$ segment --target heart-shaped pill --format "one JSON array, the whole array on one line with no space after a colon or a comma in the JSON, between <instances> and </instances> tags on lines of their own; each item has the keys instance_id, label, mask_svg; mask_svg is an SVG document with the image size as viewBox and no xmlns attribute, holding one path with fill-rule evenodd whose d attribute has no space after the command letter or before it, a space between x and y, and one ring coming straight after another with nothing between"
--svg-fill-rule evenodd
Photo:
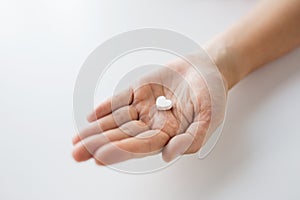
<instances>
[{"instance_id":1,"label":"heart-shaped pill","mask_svg":"<svg viewBox=\"0 0 300 200\"><path fill-rule=\"evenodd\" d=\"M172 107L172 101L168 99L167 100L165 96L159 96L156 100L156 106L158 110L170 110Z\"/></svg>"}]
</instances>

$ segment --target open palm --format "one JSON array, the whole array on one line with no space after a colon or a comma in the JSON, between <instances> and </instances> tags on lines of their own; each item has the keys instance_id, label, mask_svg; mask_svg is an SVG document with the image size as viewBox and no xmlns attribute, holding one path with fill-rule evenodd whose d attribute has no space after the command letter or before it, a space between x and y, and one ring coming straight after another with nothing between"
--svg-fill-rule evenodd
<instances>
[{"instance_id":1,"label":"open palm","mask_svg":"<svg viewBox=\"0 0 300 200\"><path fill-rule=\"evenodd\" d=\"M74 147L73 156L77 161L84 161L93 157L99 165L105 165L112 164L134 158L142 157L162 152L163 159L167 162L182 154L189 153L194 153L198 151L202 145L211 119L211 106L209 93L205 82L192 66L181 60L171 63L164 68L153 72L143 77L136 82L129 88L112 97L99 105L96 109L87 119L94 123L73 138ZM155 103L157 97L164 96L173 102L172 110L164 111L157 110Z\"/></svg>"}]
</instances>

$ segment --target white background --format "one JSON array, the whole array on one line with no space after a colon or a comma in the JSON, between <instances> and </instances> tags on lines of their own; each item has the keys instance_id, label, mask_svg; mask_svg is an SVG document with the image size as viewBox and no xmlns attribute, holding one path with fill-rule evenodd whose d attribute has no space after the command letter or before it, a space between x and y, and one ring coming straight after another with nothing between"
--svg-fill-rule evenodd
<instances>
[{"instance_id":1,"label":"white background","mask_svg":"<svg viewBox=\"0 0 300 200\"><path fill-rule=\"evenodd\" d=\"M0 153L0 200L28 199L35 200L71 199L75 200L84 199L88 200L97 199L190 199L221 200L283 199L296 200L300 199L300 161L299 157L300 147L300 49L255 72L245 79L230 92L228 110L225 127L220 140L213 152L204 160L198 160L196 156L186 156L167 169L152 174L140 175L131 175L96 166L94 162L76 163L71 158L71 139L75 132L72 110L72 95L76 77L81 65L90 52L108 38L124 31L145 27L168 28L187 35L202 44L214 35L223 30L237 20L257 2L253 0L120 0L99 1L59 0L44 1L38 0L8 1L0 0L0 134L1 138Z\"/></svg>"}]
</instances>

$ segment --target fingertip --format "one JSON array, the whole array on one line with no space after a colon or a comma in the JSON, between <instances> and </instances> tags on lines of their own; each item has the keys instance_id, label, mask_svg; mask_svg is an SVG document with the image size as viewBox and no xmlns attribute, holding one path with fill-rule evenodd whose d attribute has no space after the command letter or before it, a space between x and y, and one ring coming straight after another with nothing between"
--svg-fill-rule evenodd
<instances>
[{"instance_id":1,"label":"fingertip","mask_svg":"<svg viewBox=\"0 0 300 200\"><path fill-rule=\"evenodd\" d=\"M165 154L162 154L162 159L167 163L171 162L172 160L170 156L166 156Z\"/></svg>"},{"instance_id":2,"label":"fingertip","mask_svg":"<svg viewBox=\"0 0 300 200\"><path fill-rule=\"evenodd\" d=\"M90 123L96 120L96 117L94 113L90 114L89 114L86 119L89 123Z\"/></svg>"},{"instance_id":3,"label":"fingertip","mask_svg":"<svg viewBox=\"0 0 300 200\"><path fill-rule=\"evenodd\" d=\"M73 149L72 155L73 159L77 162L82 162L82 161L78 153L74 150Z\"/></svg>"},{"instance_id":4,"label":"fingertip","mask_svg":"<svg viewBox=\"0 0 300 200\"><path fill-rule=\"evenodd\" d=\"M77 135L73 137L72 142L73 145L77 144L80 140L80 137Z\"/></svg>"},{"instance_id":5,"label":"fingertip","mask_svg":"<svg viewBox=\"0 0 300 200\"><path fill-rule=\"evenodd\" d=\"M89 160L89 159L93 157L92 156L91 154L85 146L81 143L78 143L74 146L72 154L74 159L78 162L81 162Z\"/></svg>"},{"instance_id":6,"label":"fingertip","mask_svg":"<svg viewBox=\"0 0 300 200\"><path fill-rule=\"evenodd\" d=\"M170 153L172 152L168 153L167 151L163 151L162 153L162 157L164 161L168 163L172 161L181 155L179 154L181 153L175 153L177 152Z\"/></svg>"}]
</instances>

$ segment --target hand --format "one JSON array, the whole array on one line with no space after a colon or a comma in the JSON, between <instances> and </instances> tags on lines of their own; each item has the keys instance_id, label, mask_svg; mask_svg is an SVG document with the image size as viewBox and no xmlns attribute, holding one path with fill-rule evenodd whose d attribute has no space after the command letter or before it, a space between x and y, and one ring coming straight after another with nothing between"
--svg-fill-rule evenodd
<instances>
[{"instance_id":1,"label":"hand","mask_svg":"<svg viewBox=\"0 0 300 200\"><path fill-rule=\"evenodd\" d=\"M131 87L112 97L99 105L93 113L88 118L88 122L94 122L91 126L82 131L73 138L74 147L73 156L76 161L84 161L94 157L98 165L106 165L116 163L130 159L152 155L161 151L163 159L168 162L180 155L194 153L198 151L204 142L211 118L211 104L209 92L204 80L191 65L182 60L177 60L163 68L143 77L139 80ZM171 110L165 111L160 111L156 109L155 102L157 97L162 95L173 101L173 106Z\"/></svg>"}]
</instances>

